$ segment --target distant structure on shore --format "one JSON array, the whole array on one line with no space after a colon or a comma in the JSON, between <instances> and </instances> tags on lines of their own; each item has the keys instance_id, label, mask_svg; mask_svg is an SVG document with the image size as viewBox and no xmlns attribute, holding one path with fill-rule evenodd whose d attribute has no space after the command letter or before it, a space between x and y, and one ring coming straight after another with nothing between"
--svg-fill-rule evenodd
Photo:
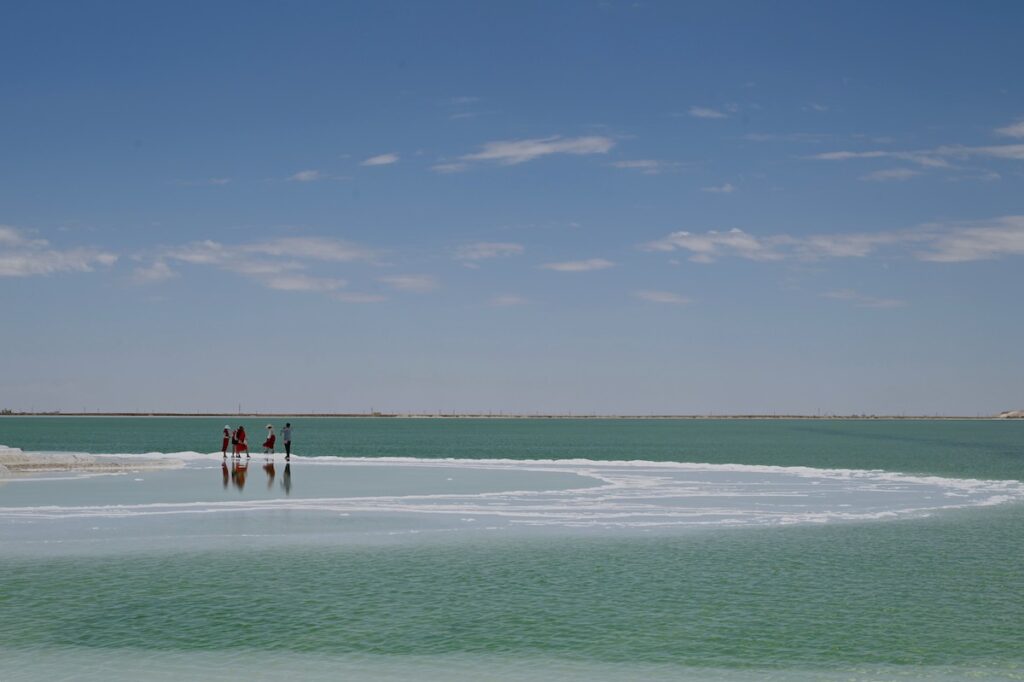
<instances>
[{"instance_id":1,"label":"distant structure on shore","mask_svg":"<svg viewBox=\"0 0 1024 682\"><path fill-rule=\"evenodd\" d=\"M1011 419L1024 418L1024 410L1016 410L1012 411L1006 411L999 414L998 417L1001 419Z\"/></svg>"}]
</instances>

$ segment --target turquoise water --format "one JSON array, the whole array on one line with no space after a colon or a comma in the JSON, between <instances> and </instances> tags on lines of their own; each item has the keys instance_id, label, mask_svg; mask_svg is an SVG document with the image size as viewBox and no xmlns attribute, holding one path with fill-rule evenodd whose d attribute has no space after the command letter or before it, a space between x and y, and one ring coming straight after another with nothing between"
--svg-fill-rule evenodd
<instances>
[{"instance_id":1,"label":"turquoise water","mask_svg":"<svg viewBox=\"0 0 1024 682\"><path fill-rule=\"evenodd\" d=\"M438 457L539 459L547 458L630 459L832 467L875 468L946 475L1024 479L1024 421L670 420L541 420L367 419L293 418L295 451L305 455L384 457ZM227 417L211 418L138 418L0 417L0 443L35 451L75 451L92 453L219 452L223 425L245 423L251 444L260 442L267 419ZM286 419L272 419L279 433Z\"/></svg>"},{"instance_id":2,"label":"turquoise water","mask_svg":"<svg viewBox=\"0 0 1024 682\"><path fill-rule=\"evenodd\" d=\"M578 530L548 524L544 532L447 533L384 544L347 541L332 533L304 536L287 545L233 542L221 549L190 541L188 534L163 536L167 540L129 550L115 542L110 550L62 554L5 551L0 543L0 679L1024 679L1024 506L1018 501L869 521L667 528L652 534L635 527ZM294 420L296 451L305 456L629 460L878 470L961 479L1024 479L1024 422ZM32 450L94 453L209 452L218 449L223 419L0 419L0 444ZM345 473L350 487L374 487L382 482L359 469L318 466L314 460L294 462L289 500L305 495L319 500L332 485L326 472ZM515 465L461 479L465 472L417 468L416 485L501 489L504 474L517 477L508 487L532 484ZM232 496L232 502L268 495L256 462L245 490L219 486L219 457L197 459L180 474L209 484L200 497ZM59 504L62 488L26 493L23 481L0 485L0 505ZM252 516L208 514L195 524L244 537L237 520ZM285 529L315 521L291 509L263 512ZM0 542L20 536L25 519L0 520ZM782 502L771 497L742 503L767 512ZM66 486L66 505L84 481L53 481ZM561 473L557 490L573 486L574 473ZM271 482L279 497L282 464ZM380 468L389 478L410 470ZM357 522L359 511L336 522Z\"/></svg>"}]
</instances>

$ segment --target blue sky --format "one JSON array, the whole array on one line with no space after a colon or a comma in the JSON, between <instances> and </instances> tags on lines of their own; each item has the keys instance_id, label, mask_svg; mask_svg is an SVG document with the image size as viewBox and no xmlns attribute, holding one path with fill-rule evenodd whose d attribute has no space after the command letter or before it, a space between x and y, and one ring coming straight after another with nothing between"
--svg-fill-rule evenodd
<instances>
[{"instance_id":1,"label":"blue sky","mask_svg":"<svg viewBox=\"0 0 1024 682\"><path fill-rule=\"evenodd\" d=\"M1019 309L1024 273L1024 43L1018 39L1024 8L1018 3L607 2L157 3L7 3L0 29L0 339L0 408L92 410L472 411L610 413L844 413L983 414L1024 407L1024 323Z\"/></svg>"}]
</instances>

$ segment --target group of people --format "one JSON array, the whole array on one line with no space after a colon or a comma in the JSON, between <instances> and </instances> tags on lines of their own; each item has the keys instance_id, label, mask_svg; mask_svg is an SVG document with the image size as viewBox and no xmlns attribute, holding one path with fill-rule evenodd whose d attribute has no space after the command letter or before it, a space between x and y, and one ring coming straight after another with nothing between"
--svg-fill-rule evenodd
<instances>
[{"instance_id":1,"label":"group of people","mask_svg":"<svg viewBox=\"0 0 1024 682\"><path fill-rule=\"evenodd\" d=\"M230 445L232 458L240 458L243 451L248 459L250 455L245 428L242 424L235 429L226 424L223 431L222 448L222 455L225 459ZM268 434L263 444L263 453L272 455L275 451L276 437L273 426L268 423L266 427ZM285 460L290 461L292 435L291 423L287 422L281 432L286 454Z\"/></svg>"}]
</instances>

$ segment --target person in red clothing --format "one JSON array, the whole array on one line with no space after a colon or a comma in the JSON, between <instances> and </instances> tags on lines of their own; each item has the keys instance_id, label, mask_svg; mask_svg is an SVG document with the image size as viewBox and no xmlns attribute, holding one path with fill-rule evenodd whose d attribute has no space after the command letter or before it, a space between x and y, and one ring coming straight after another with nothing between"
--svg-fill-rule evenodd
<instances>
[{"instance_id":1,"label":"person in red clothing","mask_svg":"<svg viewBox=\"0 0 1024 682\"><path fill-rule=\"evenodd\" d=\"M229 425L225 425L223 430L222 449L222 456L226 458L226 454L230 441L231 443L231 431Z\"/></svg>"},{"instance_id":2,"label":"person in red clothing","mask_svg":"<svg viewBox=\"0 0 1024 682\"><path fill-rule=\"evenodd\" d=\"M266 427L268 431L268 438L263 442L264 454L268 453L273 454L276 440L276 436L273 430L273 426L269 423Z\"/></svg>"},{"instance_id":3,"label":"person in red clothing","mask_svg":"<svg viewBox=\"0 0 1024 682\"><path fill-rule=\"evenodd\" d=\"M246 433L244 427L240 425L236 431L237 445L237 451L240 457L241 452L244 451L249 458L249 452Z\"/></svg>"}]
</instances>

